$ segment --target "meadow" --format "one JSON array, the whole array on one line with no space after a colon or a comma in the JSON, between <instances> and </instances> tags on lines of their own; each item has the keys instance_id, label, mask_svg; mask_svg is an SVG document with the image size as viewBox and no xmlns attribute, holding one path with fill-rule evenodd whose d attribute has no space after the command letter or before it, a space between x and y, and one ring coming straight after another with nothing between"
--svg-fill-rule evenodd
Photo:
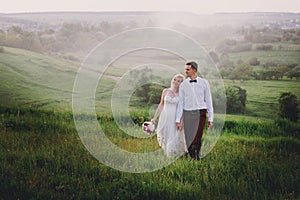
<instances>
[{"instance_id":1,"label":"meadow","mask_svg":"<svg viewBox=\"0 0 300 200\"><path fill-rule=\"evenodd\" d=\"M247 115L227 115L221 136L212 151L205 157L199 161L194 161L184 157L180 158L168 166L153 172L141 173L126 173L111 168L101 163L90 154L83 145L76 130L71 109L71 97L74 77L79 64L26 51L9 48L5 48L5 52L0 54L1 85L0 90L1 99L0 106L0 199L192 199L300 199L300 140L299 136L300 124L277 118L277 102L280 92L289 91L299 95L299 81L295 80L233 82L225 79L225 85L237 84L246 89L248 94ZM120 130L109 113L103 112L109 102L112 87L116 82L112 79L106 76L107 86L98 88L102 98L97 100L96 104L99 123L104 127L106 135L118 146L132 152L142 152L155 150L159 148L155 137L146 138L142 142L129 136ZM145 111L138 108L131 114L138 125L151 117Z\"/></svg>"},{"instance_id":2,"label":"meadow","mask_svg":"<svg viewBox=\"0 0 300 200\"><path fill-rule=\"evenodd\" d=\"M299 49L295 50L291 49L291 50L284 50L264 51L260 50L252 51L238 52L230 54L230 58L235 62L239 60L249 61L250 58L255 57L259 60L261 64L268 63L266 62L271 62L275 63L279 65L288 65L298 63L300 62L299 53Z\"/></svg>"},{"instance_id":3,"label":"meadow","mask_svg":"<svg viewBox=\"0 0 300 200\"><path fill-rule=\"evenodd\" d=\"M223 132L214 149L204 158L199 161L194 161L184 157L180 158L170 165L156 171L147 173L128 173L115 170L100 163L88 153L82 144L77 134L71 113L65 112L57 112L27 108L21 109L10 108L1 106L0 128L1 148L0 158L1 162L0 177L1 199L132 199L237 199L299 199L299 163L300 155L299 124L294 123L284 120L277 121L247 117L228 116ZM111 119L104 116L99 116L100 122L106 124L106 133L121 149L124 144L129 151L143 151L146 145L149 151L158 148L155 136L147 139L142 146L120 132Z\"/></svg>"},{"instance_id":4,"label":"meadow","mask_svg":"<svg viewBox=\"0 0 300 200\"><path fill-rule=\"evenodd\" d=\"M300 85L298 80L292 80L285 79L276 81L272 80L268 80L264 81L265 80L258 81L254 80L244 81L242 82L238 81L224 80L224 86L230 86L237 85L246 90L247 92L246 115L250 116L254 116L262 118L269 118L274 119L274 115L278 115L279 111L279 104L278 100L280 96L280 94L286 92L290 92L296 95L298 100L300 97Z\"/></svg>"}]
</instances>

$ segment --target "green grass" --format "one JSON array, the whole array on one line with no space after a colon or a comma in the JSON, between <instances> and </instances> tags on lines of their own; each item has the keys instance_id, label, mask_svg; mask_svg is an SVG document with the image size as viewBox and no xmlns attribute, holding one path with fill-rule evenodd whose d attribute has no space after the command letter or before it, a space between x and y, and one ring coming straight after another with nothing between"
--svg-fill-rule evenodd
<instances>
[{"instance_id":1,"label":"green grass","mask_svg":"<svg viewBox=\"0 0 300 200\"><path fill-rule=\"evenodd\" d=\"M244 62L248 63L249 59L253 57L257 57L261 64L261 65L267 62L271 62L276 63L279 65L299 64L300 62L300 50L296 51L290 50L291 51L281 50L277 50L273 51L250 51L244 52L230 53L229 55L230 59L234 61L235 63L239 60L243 60Z\"/></svg>"},{"instance_id":2,"label":"green grass","mask_svg":"<svg viewBox=\"0 0 300 200\"><path fill-rule=\"evenodd\" d=\"M73 86L77 70L80 64L23 50L10 48L5 47L4 53L0 53L0 85L1 83L0 92L0 103L13 106L22 106L27 105L40 108L46 108L71 111L72 95ZM274 112L278 111L278 98L281 92L289 91L295 93L300 100L300 86L299 81L293 80L267 81L246 81L242 83L224 80L225 85L238 85L247 90L247 115L263 117L273 117ZM115 67L111 67L98 84L95 101L96 113L110 113L112 91L117 81L110 76L116 73L117 75L121 72L121 68Z\"/></svg>"},{"instance_id":3,"label":"green grass","mask_svg":"<svg viewBox=\"0 0 300 200\"><path fill-rule=\"evenodd\" d=\"M70 97L72 94L72 88L76 71L78 66L74 63L31 52L17 49L5 48L5 52L0 54L0 61L1 77L0 82L1 86L0 91L0 95L6 98L1 98L1 102L8 104L12 104L25 105L23 104L35 105L39 107L53 107L58 106L61 108L70 108Z\"/></svg>"},{"instance_id":4,"label":"green grass","mask_svg":"<svg viewBox=\"0 0 300 200\"><path fill-rule=\"evenodd\" d=\"M300 100L300 80L281 80L277 81L271 80L261 81L251 80L242 82L238 81L233 82L229 80L224 80L224 84L229 86L233 85L237 85L241 87L247 91L246 113L247 115L256 116L264 118L270 118L274 119L274 116L277 116L279 111L279 105L278 100L281 93L286 92L291 92L296 95L298 100Z\"/></svg>"},{"instance_id":5,"label":"green grass","mask_svg":"<svg viewBox=\"0 0 300 200\"><path fill-rule=\"evenodd\" d=\"M276 134L266 134L274 131L273 127L277 123L270 120L257 120L247 117L235 118L232 114L226 121L223 134L210 154L199 162L183 158L178 159L172 164L162 169L149 173L136 174L121 172L108 167L100 163L89 154L82 144L75 130L71 113L21 108L17 109L5 107L1 107L0 136L0 161L0 181L1 199L91 199L200 199L296 199L300 197L299 182L299 164L300 154L299 124L292 124L297 128L287 131L288 126L277 126ZM157 143L155 138L146 139L144 145L132 138L117 131L118 127L108 117L99 116L105 126L105 133L119 146L133 152L141 152L145 144L149 146L149 150L157 148ZM243 128L249 131L240 132Z\"/></svg>"},{"instance_id":6,"label":"green grass","mask_svg":"<svg viewBox=\"0 0 300 200\"><path fill-rule=\"evenodd\" d=\"M277 100L281 92L290 91L296 94L299 99L299 81L294 80L272 81L246 81L242 83L225 80L226 85L238 84L248 91L247 115L227 115L222 134L213 150L201 162L192 161L186 158L180 158L170 165L153 172L137 174L118 171L98 162L84 147L76 131L71 110L71 101L74 78L79 64L27 51L9 48L5 48L5 52L0 54L0 158L0 199L252 199L300 199L299 185L300 179L300 139L299 124L276 118L276 114L278 105ZM109 113L111 94L116 81L108 76L102 79L96 94L96 109L99 121L108 138L119 147L131 152L149 152L159 148L155 137L144 139L133 138L120 130ZM147 110L131 107L130 112L131 117L138 126L150 117ZM113 69L106 75L111 75L118 71Z\"/></svg>"},{"instance_id":7,"label":"green grass","mask_svg":"<svg viewBox=\"0 0 300 200\"><path fill-rule=\"evenodd\" d=\"M5 47L4 53L0 53L0 97L1 95L0 104L15 106L29 106L38 108L42 108L71 111L72 107L72 92L76 74L80 64L36 53L24 50ZM97 88L96 99L96 110L105 111L110 104L111 92L116 81L111 78L104 77Z\"/></svg>"}]
</instances>

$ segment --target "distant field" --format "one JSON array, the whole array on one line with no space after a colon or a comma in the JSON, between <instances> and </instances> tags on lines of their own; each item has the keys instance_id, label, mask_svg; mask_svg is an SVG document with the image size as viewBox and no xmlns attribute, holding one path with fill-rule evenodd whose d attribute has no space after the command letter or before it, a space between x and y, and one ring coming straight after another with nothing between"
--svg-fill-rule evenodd
<instances>
[{"instance_id":1,"label":"distant field","mask_svg":"<svg viewBox=\"0 0 300 200\"><path fill-rule=\"evenodd\" d=\"M57 106L61 108L70 107L70 97L72 94L72 86L74 81L75 73L78 67L78 64L63 60L56 59L51 57L23 50L10 48L5 48L5 52L0 54L1 77L0 80L1 85L0 89L1 103L16 105L28 105L40 107L53 107Z\"/></svg>"},{"instance_id":2,"label":"distant field","mask_svg":"<svg viewBox=\"0 0 300 200\"><path fill-rule=\"evenodd\" d=\"M248 62L250 58L255 57L259 60L261 65L267 62L277 63L279 65L300 64L300 50L296 51L290 50L291 51L281 50L278 50L274 51L252 51L233 53L229 54L231 61L232 59L235 63L239 60L243 60L244 62Z\"/></svg>"},{"instance_id":3,"label":"distant field","mask_svg":"<svg viewBox=\"0 0 300 200\"><path fill-rule=\"evenodd\" d=\"M71 110L72 93L76 72L80 64L27 51L10 48L5 48L5 52L0 54L0 65L1 77L0 81L1 85L0 92L1 98L0 103L7 105L13 105L20 106L24 105L45 108L52 108L66 110ZM293 80L265 81L257 81L253 80L242 82L236 81L224 80L225 85L238 85L247 90L247 115L266 117L272 117L277 110L278 106L278 98L281 92L289 91L295 93L300 100L300 81ZM119 77L131 67L111 67L105 72L105 76L99 83L96 94L96 109L98 113L106 112L111 103L111 94ZM122 59L114 63L119 65ZM176 61L174 65L180 69L180 66L175 65ZM131 56L126 59L131 59Z\"/></svg>"},{"instance_id":4,"label":"distant field","mask_svg":"<svg viewBox=\"0 0 300 200\"><path fill-rule=\"evenodd\" d=\"M291 92L296 95L300 102L300 80L281 80L277 81L273 80L260 81L252 80L242 82L238 81L225 80L224 83L226 86L237 85L241 87L247 91L246 115L256 116L264 118L272 118L278 114L279 109L279 105L278 100L281 93L286 92Z\"/></svg>"},{"instance_id":5,"label":"distant field","mask_svg":"<svg viewBox=\"0 0 300 200\"><path fill-rule=\"evenodd\" d=\"M1 98L0 103L18 106L26 105L30 106L46 108L54 108L66 110L71 110L72 95L73 87L77 71L81 63L72 62L68 60L52 57L24 50L5 47L4 53L0 53L1 78L0 81L1 85L0 92ZM183 71L182 61L175 56L162 51L147 50L140 52L133 52L129 55L121 57L114 61L111 66L105 70L104 75L98 84L96 95L96 109L104 113L110 104L112 91L119 79L129 71L142 66L151 68L156 66L156 74L160 77L168 80L169 85L170 76ZM171 66L160 71L159 66ZM149 63L147 66L143 63ZM97 65L94 69L97 69ZM130 77L134 79L136 77Z\"/></svg>"}]
</instances>

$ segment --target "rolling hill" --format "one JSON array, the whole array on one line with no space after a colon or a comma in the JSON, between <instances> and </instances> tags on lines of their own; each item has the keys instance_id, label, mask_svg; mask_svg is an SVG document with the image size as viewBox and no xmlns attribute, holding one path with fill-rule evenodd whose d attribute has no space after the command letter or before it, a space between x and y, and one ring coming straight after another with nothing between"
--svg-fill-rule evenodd
<instances>
[{"instance_id":1,"label":"rolling hill","mask_svg":"<svg viewBox=\"0 0 300 200\"><path fill-rule=\"evenodd\" d=\"M77 69L79 65L78 63L73 63L69 61L56 58L24 50L5 47L5 51L0 54L0 86L0 97L1 95L0 103L2 104L14 106L15 105L27 105L41 107L39 106L48 107L71 108L72 88Z\"/></svg>"}]
</instances>

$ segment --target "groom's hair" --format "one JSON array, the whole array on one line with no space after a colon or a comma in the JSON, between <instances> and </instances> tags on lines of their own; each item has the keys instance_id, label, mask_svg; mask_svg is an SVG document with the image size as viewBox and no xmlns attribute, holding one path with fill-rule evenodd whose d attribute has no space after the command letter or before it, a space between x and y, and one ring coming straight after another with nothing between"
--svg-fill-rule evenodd
<instances>
[{"instance_id":1,"label":"groom's hair","mask_svg":"<svg viewBox=\"0 0 300 200\"><path fill-rule=\"evenodd\" d=\"M197 72L198 64L196 62L192 61L185 64L188 65L195 69Z\"/></svg>"}]
</instances>

